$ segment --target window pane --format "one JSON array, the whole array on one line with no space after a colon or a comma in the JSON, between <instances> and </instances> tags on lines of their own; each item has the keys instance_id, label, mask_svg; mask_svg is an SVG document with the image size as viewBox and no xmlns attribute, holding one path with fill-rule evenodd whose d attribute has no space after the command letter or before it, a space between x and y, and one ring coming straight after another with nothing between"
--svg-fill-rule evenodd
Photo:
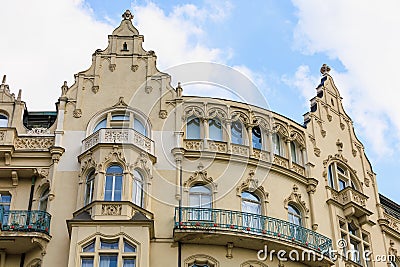
<instances>
[{"instance_id":1,"label":"window pane","mask_svg":"<svg viewBox=\"0 0 400 267\"><path fill-rule=\"evenodd\" d=\"M190 193L198 193L211 194L211 190L205 186L199 185L197 185L190 188Z\"/></svg>"},{"instance_id":2,"label":"window pane","mask_svg":"<svg viewBox=\"0 0 400 267\"><path fill-rule=\"evenodd\" d=\"M124 252L136 252L136 247L125 241L124 242Z\"/></svg>"},{"instance_id":3,"label":"window pane","mask_svg":"<svg viewBox=\"0 0 400 267\"><path fill-rule=\"evenodd\" d=\"M129 119L130 119L128 115L112 115L112 120L115 121L129 121Z\"/></svg>"},{"instance_id":4,"label":"window pane","mask_svg":"<svg viewBox=\"0 0 400 267\"><path fill-rule=\"evenodd\" d=\"M113 200L112 199L113 183L113 177L111 176L106 176L105 194L104 200L109 201Z\"/></svg>"},{"instance_id":5,"label":"window pane","mask_svg":"<svg viewBox=\"0 0 400 267\"><path fill-rule=\"evenodd\" d=\"M118 249L118 240L101 240L101 244L100 248L103 249Z\"/></svg>"},{"instance_id":6,"label":"window pane","mask_svg":"<svg viewBox=\"0 0 400 267\"><path fill-rule=\"evenodd\" d=\"M7 116L3 115L5 114L0 114L0 127L7 127L8 125L8 120Z\"/></svg>"},{"instance_id":7,"label":"window pane","mask_svg":"<svg viewBox=\"0 0 400 267\"><path fill-rule=\"evenodd\" d=\"M95 243L93 240L92 242L84 247L83 247L82 251L85 252L94 252L94 249Z\"/></svg>"},{"instance_id":8,"label":"window pane","mask_svg":"<svg viewBox=\"0 0 400 267\"><path fill-rule=\"evenodd\" d=\"M114 166L109 166L111 167L107 168L107 174L123 174L123 171L121 167L117 165L112 165Z\"/></svg>"},{"instance_id":9,"label":"window pane","mask_svg":"<svg viewBox=\"0 0 400 267\"><path fill-rule=\"evenodd\" d=\"M297 159L297 151L296 146L292 141L290 144L291 149L291 153L292 161L293 162L297 163L298 162Z\"/></svg>"},{"instance_id":10,"label":"window pane","mask_svg":"<svg viewBox=\"0 0 400 267\"><path fill-rule=\"evenodd\" d=\"M274 150L274 154L281 155L282 155L281 150L280 139L278 135L277 134L273 134L272 138L273 140Z\"/></svg>"},{"instance_id":11,"label":"window pane","mask_svg":"<svg viewBox=\"0 0 400 267\"><path fill-rule=\"evenodd\" d=\"M80 266L85 267L91 267L95 266L93 264L93 258L82 258L81 263L82 261L82 265Z\"/></svg>"},{"instance_id":12,"label":"window pane","mask_svg":"<svg viewBox=\"0 0 400 267\"><path fill-rule=\"evenodd\" d=\"M42 194L40 198L39 203L38 210L45 211L47 210L48 200L49 192L49 188L47 188Z\"/></svg>"},{"instance_id":13,"label":"window pane","mask_svg":"<svg viewBox=\"0 0 400 267\"><path fill-rule=\"evenodd\" d=\"M96 126L93 131L94 132L98 131L100 129L106 128L107 122L106 118L105 120L104 118L103 120L99 122Z\"/></svg>"},{"instance_id":14,"label":"window pane","mask_svg":"<svg viewBox=\"0 0 400 267\"><path fill-rule=\"evenodd\" d=\"M132 199L133 203L139 206L142 206L142 200L143 196L142 189L142 185L140 181L134 180L133 185L133 192Z\"/></svg>"},{"instance_id":15,"label":"window pane","mask_svg":"<svg viewBox=\"0 0 400 267\"><path fill-rule=\"evenodd\" d=\"M344 180L340 179L339 180L339 190L342 190L346 188L346 182Z\"/></svg>"},{"instance_id":16,"label":"window pane","mask_svg":"<svg viewBox=\"0 0 400 267\"><path fill-rule=\"evenodd\" d=\"M135 264L135 259L131 258L124 258L123 261L123 267L133 267L137 266Z\"/></svg>"},{"instance_id":17,"label":"window pane","mask_svg":"<svg viewBox=\"0 0 400 267\"><path fill-rule=\"evenodd\" d=\"M257 126L252 128L252 138L253 148L260 149L262 148L262 142L261 131L259 127Z\"/></svg>"},{"instance_id":18,"label":"window pane","mask_svg":"<svg viewBox=\"0 0 400 267\"><path fill-rule=\"evenodd\" d=\"M231 125L231 138L232 138L231 142L234 144L243 144L243 130L242 123L239 121L233 121Z\"/></svg>"},{"instance_id":19,"label":"window pane","mask_svg":"<svg viewBox=\"0 0 400 267\"><path fill-rule=\"evenodd\" d=\"M331 188L335 188L333 179L332 166L333 165L329 165L328 170L328 176L329 184Z\"/></svg>"},{"instance_id":20,"label":"window pane","mask_svg":"<svg viewBox=\"0 0 400 267\"><path fill-rule=\"evenodd\" d=\"M258 197L255 195L249 192L244 191L244 192L241 193L241 195L242 199L251 200L257 202L259 202L260 201Z\"/></svg>"},{"instance_id":21,"label":"window pane","mask_svg":"<svg viewBox=\"0 0 400 267\"><path fill-rule=\"evenodd\" d=\"M261 208L260 210L260 205L259 203L255 203L244 200L242 202L242 211L248 213L260 214Z\"/></svg>"},{"instance_id":22,"label":"window pane","mask_svg":"<svg viewBox=\"0 0 400 267\"><path fill-rule=\"evenodd\" d=\"M200 122L199 118L195 117L191 116L193 117L189 117L187 121L186 132L186 138L189 139L200 139Z\"/></svg>"},{"instance_id":23,"label":"window pane","mask_svg":"<svg viewBox=\"0 0 400 267\"><path fill-rule=\"evenodd\" d=\"M117 255L100 255L100 267L117 267Z\"/></svg>"},{"instance_id":24,"label":"window pane","mask_svg":"<svg viewBox=\"0 0 400 267\"><path fill-rule=\"evenodd\" d=\"M218 141L222 141L222 127L221 122L217 119L210 119L209 122L209 138L212 140Z\"/></svg>"},{"instance_id":25,"label":"window pane","mask_svg":"<svg viewBox=\"0 0 400 267\"><path fill-rule=\"evenodd\" d=\"M143 123L136 119L134 119L134 129L138 132L145 136L147 136L147 132L145 126L144 127Z\"/></svg>"}]
</instances>

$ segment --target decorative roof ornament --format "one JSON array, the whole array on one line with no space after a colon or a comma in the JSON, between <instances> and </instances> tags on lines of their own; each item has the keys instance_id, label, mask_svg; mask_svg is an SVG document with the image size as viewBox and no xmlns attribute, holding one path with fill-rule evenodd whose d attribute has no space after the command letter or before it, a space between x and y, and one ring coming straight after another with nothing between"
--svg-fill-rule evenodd
<instances>
[{"instance_id":1,"label":"decorative roof ornament","mask_svg":"<svg viewBox=\"0 0 400 267\"><path fill-rule=\"evenodd\" d=\"M320 70L321 74L324 76L328 75L330 70L332 69L326 64L323 64Z\"/></svg>"},{"instance_id":2,"label":"decorative roof ornament","mask_svg":"<svg viewBox=\"0 0 400 267\"><path fill-rule=\"evenodd\" d=\"M131 12L129 11L131 10L126 10L122 16L123 19L126 20L132 20L133 18L133 16Z\"/></svg>"}]
</instances>

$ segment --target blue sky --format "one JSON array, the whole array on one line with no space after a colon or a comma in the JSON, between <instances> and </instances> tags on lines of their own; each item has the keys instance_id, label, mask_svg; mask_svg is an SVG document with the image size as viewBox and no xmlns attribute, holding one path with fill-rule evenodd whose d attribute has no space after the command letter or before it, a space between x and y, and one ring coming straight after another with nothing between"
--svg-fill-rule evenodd
<instances>
[{"instance_id":1,"label":"blue sky","mask_svg":"<svg viewBox=\"0 0 400 267\"><path fill-rule=\"evenodd\" d=\"M174 65L197 60L217 62L237 68L252 78L266 97L271 109L301 123L303 114L309 110L309 100L315 93L314 89L320 79L319 68L325 62L332 68L331 74L341 92L346 110L353 119L358 137L364 144L368 156L378 177L379 191L400 203L400 180L397 176L397 167L400 162L400 108L396 101L400 96L398 85L394 80L397 74L397 63L400 58L399 19L396 12L400 6L396 0L384 0L374 4L363 1L273 0L178 1L78 0L44 0L38 1L18 0L1 4L0 13L2 20L14 23L0 23L3 40L0 45L0 74L8 74L8 82L15 93L21 88L29 110L54 110L54 102L58 98L63 80L73 83L73 74L90 66L91 55L96 49L106 47L108 35L119 23L122 12L129 7L134 13L134 23L145 38L145 48L156 52L160 69L164 70ZM24 10L24 16L15 15ZM37 91L43 92L49 97L45 97Z\"/></svg>"}]
</instances>

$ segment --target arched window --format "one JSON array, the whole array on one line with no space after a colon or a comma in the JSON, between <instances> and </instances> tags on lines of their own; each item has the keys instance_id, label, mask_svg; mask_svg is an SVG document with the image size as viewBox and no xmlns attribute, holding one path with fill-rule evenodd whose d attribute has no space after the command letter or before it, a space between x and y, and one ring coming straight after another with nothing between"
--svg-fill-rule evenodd
<instances>
[{"instance_id":1,"label":"arched window","mask_svg":"<svg viewBox=\"0 0 400 267\"><path fill-rule=\"evenodd\" d=\"M253 148L260 149L261 151L262 145L262 138L261 129L257 126L256 126L252 128L252 138Z\"/></svg>"},{"instance_id":2,"label":"arched window","mask_svg":"<svg viewBox=\"0 0 400 267\"><path fill-rule=\"evenodd\" d=\"M241 193L242 203L242 211L248 213L259 214L260 216L261 212L261 202L260 200L257 196L252 193L245 191Z\"/></svg>"},{"instance_id":3,"label":"arched window","mask_svg":"<svg viewBox=\"0 0 400 267\"><path fill-rule=\"evenodd\" d=\"M288 205L288 218L289 222L299 226L303 225L302 224L302 217L300 212L297 208L292 205Z\"/></svg>"},{"instance_id":4,"label":"arched window","mask_svg":"<svg viewBox=\"0 0 400 267\"><path fill-rule=\"evenodd\" d=\"M132 202L138 206L143 207L143 176L136 170L134 170L133 181L132 196Z\"/></svg>"},{"instance_id":5,"label":"arched window","mask_svg":"<svg viewBox=\"0 0 400 267\"><path fill-rule=\"evenodd\" d=\"M340 191L348 187L352 187L353 189L358 190L357 186L353 181L355 178L351 176L350 171L343 165L336 162L334 162L328 166L328 180L329 186L339 191Z\"/></svg>"},{"instance_id":6,"label":"arched window","mask_svg":"<svg viewBox=\"0 0 400 267\"><path fill-rule=\"evenodd\" d=\"M186 139L200 139L200 119L194 116L190 116L187 120L186 131Z\"/></svg>"},{"instance_id":7,"label":"arched window","mask_svg":"<svg viewBox=\"0 0 400 267\"><path fill-rule=\"evenodd\" d=\"M106 173L105 189L104 198L105 201L121 201L122 195L123 172L123 169L118 165L113 165L109 167L108 166Z\"/></svg>"},{"instance_id":8,"label":"arched window","mask_svg":"<svg viewBox=\"0 0 400 267\"><path fill-rule=\"evenodd\" d=\"M134 120L134 129L141 134L145 136L147 136L147 132L146 128L142 122L136 118Z\"/></svg>"},{"instance_id":9,"label":"arched window","mask_svg":"<svg viewBox=\"0 0 400 267\"><path fill-rule=\"evenodd\" d=\"M0 113L0 127L8 127L8 117L4 114Z\"/></svg>"},{"instance_id":10,"label":"arched window","mask_svg":"<svg viewBox=\"0 0 400 267\"><path fill-rule=\"evenodd\" d=\"M242 123L238 120L237 120L231 123L231 142L234 144L243 144L243 127Z\"/></svg>"},{"instance_id":11,"label":"arched window","mask_svg":"<svg viewBox=\"0 0 400 267\"><path fill-rule=\"evenodd\" d=\"M40 197L39 201L38 210L45 211L47 211L48 202L49 194L49 189L47 186L46 190L43 191Z\"/></svg>"},{"instance_id":12,"label":"arched window","mask_svg":"<svg viewBox=\"0 0 400 267\"><path fill-rule=\"evenodd\" d=\"M212 140L218 141L222 141L223 140L222 127L220 120L216 118L212 119L209 119L209 138Z\"/></svg>"},{"instance_id":13,"label":"arched window","mask_svg":"<svg viewBox=\"0 0 400 267\"><path fill-rule=\"evenodd\" d=\"M190 188L189 193L189 206L196 209L193 209L191 214L190 215L190 220L209 220L211 219L212 197L211 190L207 187L203 185L195 185Z\"/></svg>"},{"instance_id":14,"label":"arched window","mask_svg":"<svg viewBox=\"0 0 400 267\"><path fill-rule=\"evenodd\" d=\"M108 120L104 119L102 120L98 123L97 124L94 129L93 132L95 132L99 130L107 127L107 121Z\"/></svg>"},{"instance_id":15,"label":"arched window","mask_svg":"<svg viewBox=\"0 0 400 267\"><path fill-rule=\"evenodd\" d=\"M301 164L301 156L300 152L296 143L292 141L291 143L290 141L290 146L292 162L296 163L297 164Z\"/></svg>"},{"instance_id":16,"label":"arched window","mask_svg":"<svg viewBox=\"0 0 400 267\"><path fill-rule=\"evenodd\" d=\"M93 129L93 133L101 129L108 128L120 129L125 128L127 129L132 128L139 133L145 136L148 136L148 130L146 120L132 111L128 111L124 110L125 111L110 111L102 115L103 119L99 121Z\"/></svg>"},{"instance_id":17,"label":"arched window","mask_svg":"<svg viewBox=\"0 0 400 267\"><path fill-rule=\"evenodd\" d=\"M95 178L95 174L94 170L90 172L86 179L85 188L85 197L84 204L86 205L92 202L93 201L94 185Z\"/></svg>"},{"instance_id":18,"label":"arched window","mask_svg":"<svg viewBox=\"0 0 400 267\"><path fill-rule=\"evenodd\" d=\"M261 218L259 215L261 215L261 201L255 194L245 191L241 193L242 208L242 212L244 212L243 217L243 226L253 228L253 230L262 228L261 225L262 225Z\"/></svg>"},{"instance_id":19,"label":"arched window","mask_svg":"<svg viewBox=\"0 0 400 267\"><path fill-rule=\"evenodd\" d=\"M274 154L281 156L282 156L282 152L280 136L278 134L274 133L272 136L273 146Z\"/></svg>"}]
</instances>

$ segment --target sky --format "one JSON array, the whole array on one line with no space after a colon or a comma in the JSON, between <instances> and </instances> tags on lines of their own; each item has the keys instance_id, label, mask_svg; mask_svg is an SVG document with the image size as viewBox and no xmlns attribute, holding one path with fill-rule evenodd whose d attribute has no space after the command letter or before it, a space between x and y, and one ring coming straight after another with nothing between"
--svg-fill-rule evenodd
<instances>
[{"instance_id":1,"label":"sky","mask_svg":"<svg viewBox=\"0 0 400 267\"><path fill-rule=\"evenodd\" d=\"M156 51L159 69L164 70L179 64L196 61L221 63L236 68L251 78L266 97L270 109L302 124L302 115L309 110L309 99L313 97L320 78L319 69L324 62L332 68L331 75L340 91L346 111L353 120L357 135L364 145L368 157L377 176L380 192L400 203L400 181L397 170L400 162L400 123L399 86L395 79L400 55L400 17L398 13L400 2L396 0L369 1L353 0L320 1L316 0L222 0L218 1L208 0L133 1L125 0L17 0L0 2L0 75L7 74L7 82L15 94L22 88L22 99L27 102L28 110L55 110L55 102L60 95L60 88L64 80L73 83L73 74L86 69L90 66L92 53L98 48L103 49L107 46L107 36L119 23L124 10L131 9L134 16L134 24L145 37L144 49Z\"/></svg>"}]
</instances>

